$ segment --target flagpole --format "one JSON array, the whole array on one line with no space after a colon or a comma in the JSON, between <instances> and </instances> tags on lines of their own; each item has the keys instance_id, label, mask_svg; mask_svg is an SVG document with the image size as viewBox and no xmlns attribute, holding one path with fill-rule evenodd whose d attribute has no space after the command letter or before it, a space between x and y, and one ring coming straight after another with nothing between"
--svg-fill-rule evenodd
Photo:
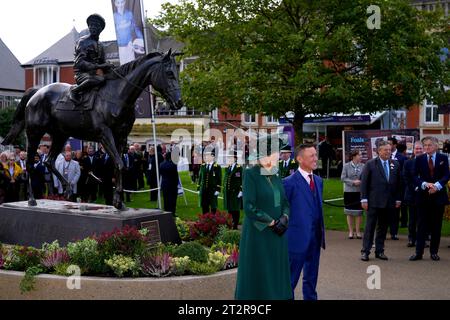
<instances>
[{"instance_id":1,"label":"flagpole","mask_svg":"<svg viewBox=\"0 0 450 320\"><path fill-rule=\"evenodd\" d=\"M158 198L158 208L160 209L162 208L161 199L161 186L159 170L159 163L157 143L156 134L156 128L155 109L153 96L152 91L152 86L150 86L150 99L151 115L151 119L155 151L156 172L157 176ZM146 15L144 15L144 5L143 0L140 0L142 21L143 25L144 33L145 51L147 55L149 52L148 43L147 26Z\"/></svg>"}]
</instances>

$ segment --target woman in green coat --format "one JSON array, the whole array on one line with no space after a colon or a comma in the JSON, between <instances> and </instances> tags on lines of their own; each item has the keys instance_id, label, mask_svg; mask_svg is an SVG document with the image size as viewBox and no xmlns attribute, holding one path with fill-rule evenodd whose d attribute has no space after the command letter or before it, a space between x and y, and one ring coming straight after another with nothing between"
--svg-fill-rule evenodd
<instances>
[{"instance_id":1,"label":"woman in green coat","mask_svg":"<svg viewBox=\"0 0 450 320\"><path fill-rule=\"evenodd\" d=\"M240 244L240 251L235 298L241 300L277 300L292 299L292 291L290 281L290 273L287 238L284 232L287 228L287 222L289 214L289 205L284 193L282 182L278 174L278 167L279 149L282 143L276 135L258 139L258 152L256 156L258 164L251 168L246 170L244 175L243 196L245 216ZM279 142L278 146L272 151L272 145L276 138ZM267 156L263 154L260 150L271 150L263 153L273 153ZM266 149L262 147L267 145Z\"/></svg>"}]
</instances>

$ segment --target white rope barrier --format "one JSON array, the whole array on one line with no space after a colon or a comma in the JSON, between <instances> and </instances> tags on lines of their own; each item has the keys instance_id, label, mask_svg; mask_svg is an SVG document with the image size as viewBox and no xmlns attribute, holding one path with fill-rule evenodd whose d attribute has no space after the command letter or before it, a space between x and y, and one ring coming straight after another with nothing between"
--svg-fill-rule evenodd
<instances>
[{"instance_id":1,"label":"white rope barrier","mask_svg":"<svg viewBox=\"0 0 450 320\"><path fill-rule=\"evenodd\" d=\"M127 190L123 190L123 192L130 193L138 194L141 193L148 193L153 191L157 191L160 189L158 188L154 188L156 189L144 190L135 191Z\"/></svg>"}]
</instances>

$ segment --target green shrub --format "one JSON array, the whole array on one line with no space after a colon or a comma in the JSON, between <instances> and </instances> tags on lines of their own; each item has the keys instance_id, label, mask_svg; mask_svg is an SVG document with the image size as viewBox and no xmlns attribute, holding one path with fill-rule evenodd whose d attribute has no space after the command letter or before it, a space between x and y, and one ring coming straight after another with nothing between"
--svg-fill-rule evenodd
<instances>
[{"instance_id":1,"label":"green shrub","mask_svg":"<svg viewBox=\"0 0 450 320\"><path fill-rule=\"evenodd\" d=\"M67 250L69 254L72 264L78 265L80 267L82 274L105 273L107 269L101 256L98 249L98 244L96 240L89 238L73 243L69 243L67 246Z\"/></svg>"},{"instance_id":2,"label":"green shrub","mask_svg":"<svg viewBox=\"0 0 450 320\"><path fill-rule=\"evenodd\" d=\"M172 258L172 273L175 275L180 276L184 274L188 269L190 262L190 258L186 256L187 257L178 257Z\"/></svg>"},{"instance_id":3,"label":"green shrub","mask_svg":"<svg viewBox=\"0 0 450 320\"><path fill-rule=\"evenodd\" d=\"M177 257L189 257L191 261L199 262L202 263L206 263L208 259L208 253L207 249L197 242L188 242L180 245L174 250L174 256Z\"/></svg>"},{"instance_id":4,"label":"green shrub","mask_svg":"<svg viewBox=\"0 0 450 320\"><path fill-rule=\"evenodd\" d=\"M42 268L38 266L32 266L28 268L27 267L25 274L20 283L20 290L22 294L26 292L28 292L34 290L35 286L35 281L36 281L35 277L39 274L43 272Z\"/></svg>"},{"instance_id":5,"label":"green shrub","mask_svg":"<svg viewBox=\"0 0 450 320\"><path fill-rule=\"evenodd\" d=\"M145 254L145 252L148 248L148 237L145 235L147 230L138 231L135 227L131 227L127 225L121 229L115 229L113 232L100 234L96 239L98 243L98 249L103 258L107 259L115 255L122 255L130 257L139 257Z\"/></svg>"},{"instance_id":6,"label":"green shrub","mask_svg":"<svg viewBox=\"0 0 450 320\"><path fill-rule=\"evenodd\" d=\"M184 241L188 241L190 238L190 228L188 224L184 221L178 217L177 217L175 222L176 222L177 229L181 239Z\"/></svg>"},{"instance_id":7,"label":"green shrub","mask_svg":"<svg viewBox=\"0 0 450 320\"><path fill-rule=\"evenodd\" d=\"M53 252L57 250L61 249L60 245L58 240L56 240L51 243L43 243L42 246L41 251L44 252Z\"/></svg>"},{"instance_id":8,"label":"green shrub","mask_svg":"<svg viewBox=\"0 0 450 320\"><path fill-rule=\"evenodd\" d=\"M55 266L53 274L61 276L70 276L71 274L72 273L68 272L68 268L69 268L71 264L69 263L63 263Z\"/></svg>"},{"instance_id":9,"label":"green shrub","mask_svg":"<svg viewBox=\"0 0 450 320\"><path fill-rule=\"evenodd\" d=\"M230 255L223 253L219 251L215 251L217 252L210 252L208 255L208 264L215 268L218 272L226 267L226 263Z\"/></svg>"},{"instance_id":10,"label":"green shrub","mask_svg":"<svg viewBox=\"0 0 450 320\"><path fill-rule=\"evenodd\" d=\"M4 259L4 268L8 270L22 271L26 271L28 268L32 267L39 266L41 259L41 251L31 247L19 246L14 246L6 255L3 259Z\"/></svg>"},{"instance_id":11,"label":"green shrub","mask_svg":"<svg viewBox=\"0 0 450 320\"><path fill-rule=\"evenodd\" d=\"M194 261L191 261L188 266L188 271L190 274L197 275L207 275L212 274L218 271L216 267L207 263L202 263Z\"/></svg>"},{"instance_id":12,"label":"green shrub","mask_svg":"<svg viewBox=\"0 0 450 320\"><path fill-rule=\"evenodd\" d=\"M124 256L122 255L113 255L110 259L106 260L105 261L106 265L109 266L116 276L121 277L128 275L134 276L134 277L139 275L139 265L133 258Z\"/></svg>"},{"instance_id":13,"label":"green shrub","mask_svg":"<svg viewBox=\"0 0 450 320\"><path fill-rule=\"evenodd\" d=\"M240 242L241 232L238 230L231 230L223 228L224 229L221 229L217 237L216 238L216 243L222 242L224 243L228 243L234 245L238 245L238 247Z\"/></svg>"}]
</instances>

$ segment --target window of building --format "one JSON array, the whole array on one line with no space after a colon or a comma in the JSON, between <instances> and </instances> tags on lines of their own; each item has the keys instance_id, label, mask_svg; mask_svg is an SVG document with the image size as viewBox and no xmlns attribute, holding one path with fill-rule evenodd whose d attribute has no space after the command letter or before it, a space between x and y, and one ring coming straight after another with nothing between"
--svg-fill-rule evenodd
<instances>
[{"instance_id":1,"label":"window of building","mask_svg":"<svg viewBox=\"0 0 450 320\"><path fill-rule=\"evenodd\" d=\"M245 113L244 116L244 122L247 123L256 123L256 115L254 114L249 114Z\"/></svg>"},{"instance_id":2,"label":"window of building","mask_svg":"<svg viewBox=\"0 0 450 320\"><path fill-rule=\"evenodd\" d=\"M278 119L272 115L269 115L265 117L266 124L276 124L278 123Z\"/></svg>"},{"instance_id":3,"label":"window of building","mask_svg":"<svg viewBox=\"0 0 450 320\"><path fill-rule=\"evenodd\" d=\"M35 64L34 69L34 86L41 87L60 81L60 69L58 65L56 64Z\"/></svg>"},{"instance_id":4,"label":"window of building","mask_svg":"<svg viewBox=\"0 0 450 320\"><path fill-rule=\"evenodd\" d=\"M20 101L21 98L16 96L12 96L2 95L0 93L0 109L2 109L17 106Z\"/></svg>"},{"instance_id":5,"label":"window of building","mask_svg":"<svg viewBox=\"0 0 450 320\"><path fill-rule=\"evenodd\" d=\"M428 123L439 123L439 117L438 110L438 106L427 100L425 100L424 106L425 118L425 122Z\"/></svg>"}]
</instances>

